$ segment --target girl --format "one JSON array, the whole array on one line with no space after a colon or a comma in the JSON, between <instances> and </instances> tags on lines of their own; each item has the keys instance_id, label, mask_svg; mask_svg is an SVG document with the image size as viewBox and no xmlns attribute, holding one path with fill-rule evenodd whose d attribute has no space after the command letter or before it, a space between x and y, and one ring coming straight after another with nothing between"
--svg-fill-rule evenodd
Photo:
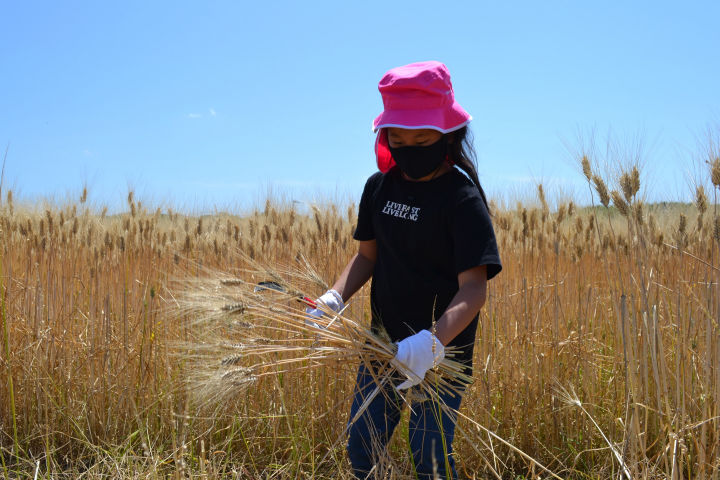
<instances>
[{"instance_id":1,"label":"girl","mask_svg":"<svg viewBox=\"0 0 720 480\"><path fill-rule=\"evenodd\" d=\"M455 100L449 73L440 62L421 62L395 68L387 72L378 84L385 110L374 120L373 129L377 134L375 150L379 171L368 179L362 195L354 238L359 241L358 253L352 258L333 287L318 299L336 312L371 277L372 328L384 328L399 348L393 364L401 364L407 376L376 397L349 430L348 452L354 475L365 479L376 464L400 418L403 401L398 391L410 388L422 381L427 371L443 359L445 346L452 346L462 351L455 359L466 364L467 373L471 373L473 348L479 312L486 299L486 283L502 269L485 195L479 182L472 149L467 136L467 124L472 118ZM456 419L443 415L431 399L413 403L409 426L409 439L418 478L432 478L435 471L444 478L457 476L451 451ZM376 385L373 373L360 365L350 419L354 416ZM445 404L455 410L460 407L461 396L440 395Z\"/></svg>"}]
</instances>

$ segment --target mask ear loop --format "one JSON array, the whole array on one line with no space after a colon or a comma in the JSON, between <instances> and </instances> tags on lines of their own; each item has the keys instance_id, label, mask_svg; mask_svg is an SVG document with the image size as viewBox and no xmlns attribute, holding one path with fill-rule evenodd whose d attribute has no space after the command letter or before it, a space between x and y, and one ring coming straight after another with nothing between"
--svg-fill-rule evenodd
<instances>
[{"instance_id":1,"label":"mask ear loop","mask_svg":"<svg viewBox=\"0 0 720 480\"><path fill-rule=\"evenodd\" d=\"M387 173L396 164L390 151L387 136L387 130L383 128L378 131L376 138L374 148L375 150L376 160L378 168L382 173Z\"/></svg>"},{"instance_id":2,"label":"mask ear loop","mask_svg":"<svg viewBox=\"0 0 720 480\"><path fill-rule=\"evenodd\" d=\"M451 148L452 144L450 141L450 135L453 135L453 133L443 134L443 139L446 143L446 155L445 162L451 167L455 165L455 162L452 160L451 155Z\"/></svg>"}]
</instances>

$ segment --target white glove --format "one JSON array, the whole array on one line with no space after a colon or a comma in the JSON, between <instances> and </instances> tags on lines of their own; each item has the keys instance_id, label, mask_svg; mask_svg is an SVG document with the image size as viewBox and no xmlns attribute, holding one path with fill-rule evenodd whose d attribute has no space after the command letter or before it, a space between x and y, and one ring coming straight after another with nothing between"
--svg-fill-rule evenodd
<instances>
[{"instance_id":1,"label":"white glove","mask_svg":"<svg viewBox=\"0 0 720 480\"><path fill-rule=\"evenodd\" d=\"M320 318L325 315L324 311L320 307L321 304L326 306L331 310L337 313L345 308L341 295L335 289L330 289L314 302L319 305L315 308L309 307L306 308L306 312L310 318L305 319L305 323L316 328L323 328L311 319L315 318Z\"/></svg>"},{"instance_id":2,"label":"white glove","mask_svg":"<svg viewBox=\"0 0 720 480\"><path fill-rule=\"evenodd\" d=\"M397 354L390 363L398 370L409 378L395 388L399 390L407 389L420 383L428 370L438 365L444 357L445 351L443 344L428 330L422 330L416 334L406 338L397 343L398 347Z\"/></svg>"}]
</instances>

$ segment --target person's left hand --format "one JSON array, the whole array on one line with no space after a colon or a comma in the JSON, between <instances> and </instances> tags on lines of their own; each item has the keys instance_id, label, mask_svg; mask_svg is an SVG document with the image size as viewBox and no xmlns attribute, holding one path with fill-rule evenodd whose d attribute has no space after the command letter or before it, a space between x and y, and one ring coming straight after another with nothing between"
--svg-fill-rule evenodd
<instances>
[{"instance_id":1,"label":"person's left hand","mask_svg":"<svg viewBox=\"0 0 720 480\"><path fill-rule=\"evenodd\" d=\"M427 371L441 362L444 357L444 345L429 330L422 330L416 334L406 338L399 342L397 353L391 362L395 368L409 378L395 388L399 390L407 389L422 382Z\"/></svg>"}]
</instances>

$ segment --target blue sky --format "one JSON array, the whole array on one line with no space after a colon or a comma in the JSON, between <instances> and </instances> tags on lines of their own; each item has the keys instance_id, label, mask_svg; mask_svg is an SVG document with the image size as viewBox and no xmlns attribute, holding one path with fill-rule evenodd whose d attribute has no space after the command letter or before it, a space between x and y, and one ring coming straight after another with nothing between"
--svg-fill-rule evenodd
<instances>
[{"instance_id":1,"label":"blue sky","mask_svg":"<svg viewBox=\"0 0 720 480\"><path fill-rule=\"evenodd\" d=\"M181 1L167 2L55 2L4 2L0 8L0 146L9 146L3 189L11 188L25 201L75 197L87 183L93 203L119 209L130 188L149 204L191 211L242 210L262 201L268 193L302 201L358 199L365 179L375 171L371 121L383 108L376 84L388 68L430 58L444 62L451 72L457 100L471 113L481 181L493 197L509 199L528 194L540 180L548 191L583 194L583 179L570 153L581 145L578 136L595 130L599 146L611 135L624 149L641 140L648 199L676 200L689 193L688 175L702 150L699 145L708 128L720 131L720 2L574 2L426 2L422 1L300 2Z\"/></svg>"}]
</instances>

